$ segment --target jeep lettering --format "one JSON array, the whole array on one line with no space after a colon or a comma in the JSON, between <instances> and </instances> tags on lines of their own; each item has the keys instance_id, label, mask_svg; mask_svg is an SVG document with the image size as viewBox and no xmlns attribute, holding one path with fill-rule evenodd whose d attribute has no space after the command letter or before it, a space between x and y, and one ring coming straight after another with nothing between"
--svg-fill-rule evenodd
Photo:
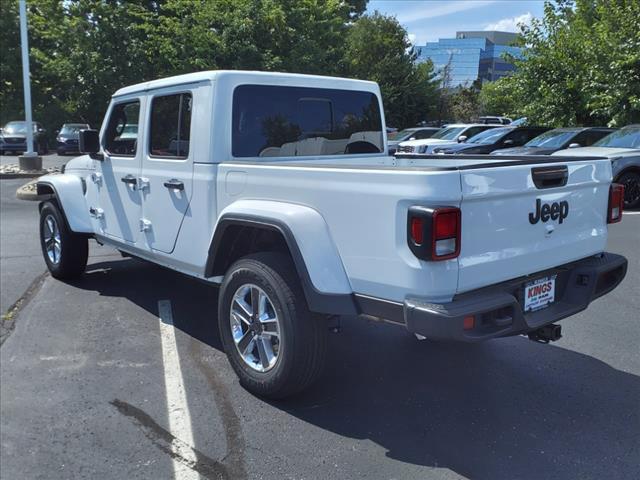
<instances>
[{"instance_id":1,"label":"jeep lettering","mask_svg":"<svg viewBox=\"0 0 640 480\"><path fill-rule=\"evenodd\" d=\"M567 218L569 211L569 205L567 201L555 202L550 205L548 204L541 204L539 197L536 201L536 207L534 212L529 213L529 221L531 224L535 224L539 221L546 222L550 219L553 220L559 220L559 224L562 224L565 218Z\"/></svg>"}]
</instances>

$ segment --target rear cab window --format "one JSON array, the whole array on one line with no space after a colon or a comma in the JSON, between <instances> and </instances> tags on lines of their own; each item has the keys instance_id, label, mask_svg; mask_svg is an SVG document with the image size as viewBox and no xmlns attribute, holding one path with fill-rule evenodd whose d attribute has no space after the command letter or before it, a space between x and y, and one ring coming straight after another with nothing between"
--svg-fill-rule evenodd
<instances>
[{"instance_id":1,"label":"rear cab window","mask_svg":"<svg viewBox=\"0 0 640 480\"><path fill-rule=\"evenodd\" d=\"M241 85L235 88L233 96L232 133L232 153L234 157L284 157L382 153L384 144L381 114L377 96L371 92L347 90L259 85Z\"/></svg>"},{"instance_id":2,"label":"rear cab window","mask_svg":"<svg viewBox=\"0 0 640 480\"><path fill-rule=\"evenodd\" d=\"M104 148L106 152L112 155L127 157L135 157L137 149L138 130L140 109L140 101L136 99L115 104L112 109L104 136Z\"/></svg>"}]
</instances>

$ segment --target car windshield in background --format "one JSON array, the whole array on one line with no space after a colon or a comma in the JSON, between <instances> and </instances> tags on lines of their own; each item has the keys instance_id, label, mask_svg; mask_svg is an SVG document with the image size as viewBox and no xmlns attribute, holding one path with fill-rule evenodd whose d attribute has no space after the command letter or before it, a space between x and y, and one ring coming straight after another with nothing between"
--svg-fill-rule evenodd
<instances>
[{"instance_id":1,"label":"car windshield in background","mask_svg":"<svg viewBox=\"0 0 640 480\"><path fill-rule=\"evenodd\" d=\"M482 145L493 144L504 135L508 133L514 129L511 128L493 128L480 133L474 136L466 142L470 143Z\"/></svg>"},{"instance_id":2,"label":"car windshield in background","mask_svg":"<svg viewBox=\"0 0 640 480\"><path fill-rule=\"evenodd\" d=\"M437 132L430 138L437 139L449 140L453 140L457 139L466 127L449 127L441 130Z\"/></svg>"},{"instance_id":3,"label":"car windshield in background","mask_svg":"<svg viewBox=\"0 0 640 480\"><path fill-rule=\"evenodd\" d=\"M404 130L396 132L390 133L388 136L388 140L393 141L401 141L406 140L412 136L416 131L417 130L411 129L404 129Z\"/></svg>"},{"instance_id":4,"label":"car windshield in background","mask_svg":"<svg viewBox=\"0 0 640 480\"><path fill-rule=\"evenodd\" d=\"M530 147L559 148L576 135L577 130L551 130L536 137L525 144L525 146Z\"/></svg>"},{"instance_id":5,"label":"car windshield in background","mask_svg":"<svg viewBox=\"0 0 640 480\"><path fill-rule=\"evenodd\" d=\"M66 135L79 133L80 130L89 129L89 125L85 124L64 124L60 132L60 135Z\"/></svg>"},{"instance_id":6,"label":"car windshield in background","mask_svg":"<svg viewBox=\"0 0 640 480\"><path fill-rule=\"evenodd\" d=\"M640 148L640 126L634 126L632 127L627 127L610 134L593 144L592 146L597 147L620 148Z\"/></svg>"},{"instance_id":7,"label":"car windshield in background","mask_svg":"<svg viewBox=\"0 0 640 480\"><path fill-rule=\"evenodd\" d=\"M14 134L22 134L26 133L26 122L10 122L3 128L3 133ZM38 126L33 122L33 130L36 131Z\"/></svg>"}]
</instances>

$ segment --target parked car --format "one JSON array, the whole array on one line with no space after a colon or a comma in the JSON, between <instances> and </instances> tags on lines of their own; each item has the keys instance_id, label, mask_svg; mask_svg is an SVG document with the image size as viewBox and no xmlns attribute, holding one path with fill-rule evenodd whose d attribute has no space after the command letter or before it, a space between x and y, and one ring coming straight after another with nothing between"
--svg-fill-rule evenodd
<instances>
[{"instance_id":1,"label":"parked car","mask_svg":"<svg viewBox=\"0 0 640 480\"><path fill-rule=\"evenodd\" d=\"M469 124L450 124L426 139L404 141L398 144L397 153L422 154L432 153L434 148L445 146L452 146L459 143L463 143L476 135L489 129L498 127L501 125Z\"/></svg>"},{"instance_id":2,"label":"parked car","mask_svg":"<svg viewBox=\"0 0 640 480\"><path fill-rule=\"evenodd\" d=\"M595 143L590 147L568 149L555 152L553 156L595 156L608 158L611 162L614 182L624 185L624 200L625 208L633 209L640 207L640 124L625 127L608 135Z\"/></svg>"},{"instance_id":3,"label":"parked car","mask_svg":"<svg viewBox=\"0 0 640 480\"><path fill-rule=\"evenodd\" d=\"M27 133L25 121L11 121L4 126L0 135L0 155L8 152L13 153L23 153L27 151L27 144L26 135ZM46 131L39 122L32 122L33 126L33 150L39 154L44 154L48 153L48 144L46 135Z\"/></svg>"},{"instance_id":4,"label":"parked car","mask_svg":"<svg viewBox=\"0 0 640 480\"><path fill-rule=\"evenodd\" d=\"M490 124L494 124L509 125L512 121L512 119L507 117L501 116L482 116L478 118L478 123Z\"/></svg>"},{"instance_id":5,"label":"parked car","mask_svg":"<svg viewBox=\"0 0 640 480\"><path fill-rule=\"evenodd\" d=\"M483 132L461 144L445 147L439 147L434 149L434 153L443 154L488 154L500 149L513 147L523 145L533 138L548 130L546 127L509 127L502 127Z\"/></svg>"},{"instance_id":6,"label":"parked car","mask_svg":"<svg viewBox=\"0 0 640 480\"><path fill-rule=\"evenodd\" d=\"M79 153L78 145L79 139L79 131L91 128L88 124L80 123L65 123L57 134L56 140L57 144L56 150L58 155L64 155L70 153Z\"/></svg>"},{"instance_id":7,"label":"parked car","mask_svg":"<svg viewBox=\"0 0 640 480\"><path fill-rule=\"evenodd\" d=\"M418 140L432 137L435 133L441 130L441 128L435 127L414 127L412 128L408 128L398 132L390 133L388 136L388 151L389 155L395 154L398 144L401 142L409 140Z\"/></svg>"},{"instance_id":8,"label":"parked car","mask_svg":"<svg viewBox=\"0 0 640 480\"><path fill-rule=\"evenodd\" d=\"M101 131L85 130L80 133L80 148L89 155L72 158L63 174L42 176L35 185L40 199L40 240L45 263L54 278L74 278L86 269L89 237L123 252L220 286L216 311L211 311L212 324L217 321L222 345L243 386L258 395L281 399L306 387L321 373L330 318L337 315L363 315L383 319L420 335L435 339L471 342L522 334L544 343L560 338L560 326L552 323L582 310L593 300L613 290L626 275L627 259L605 251L609 223L621 221L619 189L611 186L611 170L607 160L582 158L570 162L552 157L487 166L486 159L451 159L445 167L440 159L388 157L380 88L373 82L294 74L221 71L195 73L124 87L113 95ZM140 124L136 139L121 139L125 126ZM184 145L175 153L169 147L174 140Z\"/></svg>"},{"instance_id":9,"label":"parked car","mask_svg":"<svg viewBox=\"0 0 640 480\"><path fill-rule=\"evenodd\" d=\"M525 145L518 147L504 149L493 152L497 155L548 155L556 151L569 148L574 148L590 146L595 142L616 130L616 129L600 127L573 127L569 128L559 128L547 131L529 141Z\"/></svg>"}]
</instances>

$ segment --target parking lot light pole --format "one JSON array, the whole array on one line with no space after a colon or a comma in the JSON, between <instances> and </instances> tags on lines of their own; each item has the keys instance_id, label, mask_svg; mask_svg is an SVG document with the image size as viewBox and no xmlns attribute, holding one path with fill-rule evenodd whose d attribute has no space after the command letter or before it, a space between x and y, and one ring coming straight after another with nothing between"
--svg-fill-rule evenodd
<instances>
[{"instance_id":1,"label":"parking lot light pole","mask_svg":"<svg viewBox=\"0 0 640 480\"><path fill-rule=\"evenodd\" d=\"M29 55L28 40L27 21L26 0L19 0L20 23L21 41L22 66L23 76L24 102L26 126L26 152L19 158L20 170L42 170L42 159L33 151L33 129L30 82Z\"/></svg>"}]
</instances>

